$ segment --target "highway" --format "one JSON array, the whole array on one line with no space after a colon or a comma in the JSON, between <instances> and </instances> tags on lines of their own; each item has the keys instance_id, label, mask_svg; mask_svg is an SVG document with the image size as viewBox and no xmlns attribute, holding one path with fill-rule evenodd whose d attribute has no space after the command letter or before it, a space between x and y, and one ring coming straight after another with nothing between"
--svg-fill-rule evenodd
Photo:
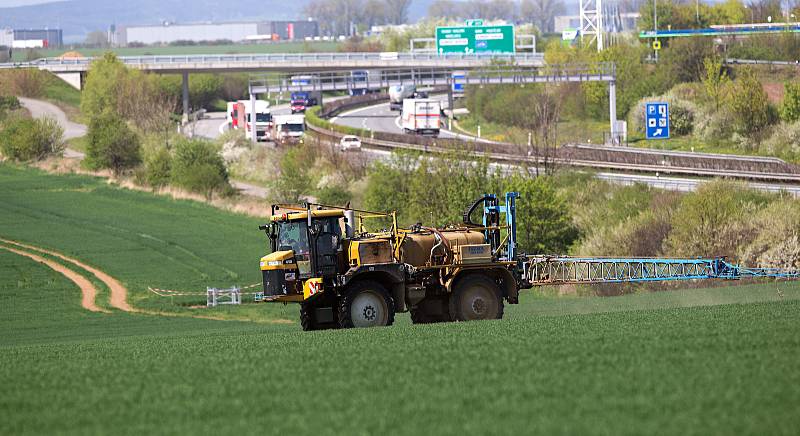
<instances>
[{"instance_id":1,"label":"highway","mask_svg":"<svg viewBox=\"0 0 800 436\"><path fill-rule=\"evenodd\" d=\"M334 123L352 127L392 133L403 133L399 118L401 113L390 111L388 102L386 102L343 112L330 120ZM706 179L696 178L680 177L607 172L598 172L596 177L610 182L627 185L642 183L655 188L684 192L693 191ZM800 198L800 186L757 182L748 182L749 186L755 189L770 192L779 192L784 191ZM441 138L458 138L473 141L490 142L484 140L450 131L442 130L440 134ZM368 150L366 146L362 152L371 153L371 159L385 158L390 154L384 150ZM492 168L506 174L513 172L518 168L499 163L492 165ZM446 95L432 96L442 101L442 106L446 108L447 104Z\"/></svg>"},{"instance_id":2,"label":"highway","mask_svg":"<svg viewBox=\"0 0 800 436\"><path fill-rule=\"evenodd\" d=\"M388 102L375 105L364 107L343 112L339 115L331 119L331 122L342 125L363 129L393 133L404 133L401 124L399 111L390 111ZM442 129L439 136L440 138L460 139L468 141L491 142L485 140L444 129ZM449 109L448 103L446 95L435 95L430 98L440 100L443 109Z\"/></svg>"}]
</instances>

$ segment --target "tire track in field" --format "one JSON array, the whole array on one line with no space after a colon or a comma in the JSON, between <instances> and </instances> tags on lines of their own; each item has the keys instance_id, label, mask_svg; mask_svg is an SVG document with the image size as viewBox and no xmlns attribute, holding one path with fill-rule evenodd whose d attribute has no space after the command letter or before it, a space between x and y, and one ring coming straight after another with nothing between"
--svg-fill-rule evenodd
<instances>
[{"instance_id":1,"label":"tire track in field","mask_svg":"<svg viewBox=\"0 0 800 436\"><path fill-rule=\"evenodd\" d=\"M35 254L13 248L0 245L0 249L2 249L21 256L27 257L37 262L45 265L66 277L80 288L82 295L81 305L86 309L93 312L102 312L107 313L108 311L102 309L97 306L95 300L98 292L94 285L84 276L56 262L44 258Z\"/></svg>"},{"instance_id":2,"label":"tire track in field","mask_svg":"<svg viewBox=\"0 0 800 436\"><path fill-rule=\"evenodd\" d=\"M128 290L116 279L104 272L96 268L90 266L76 259L69 257L57 252L1 238L0 241L19 247L24 248L53 256L75 265L91 273L102 282L110 289L110 305L115 308L128 312L132 312L135 310L127 303L127 298Z\"/></svg>"}]
</instances>

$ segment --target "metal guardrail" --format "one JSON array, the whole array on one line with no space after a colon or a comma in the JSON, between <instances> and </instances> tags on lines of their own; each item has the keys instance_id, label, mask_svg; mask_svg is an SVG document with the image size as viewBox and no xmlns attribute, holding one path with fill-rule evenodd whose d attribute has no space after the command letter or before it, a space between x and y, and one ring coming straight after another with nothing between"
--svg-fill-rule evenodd
<instances>
[{"instance_id":1,"label":"metal guardrail","mask_svg":"<svg viewBox=\"0 0 800 436\"><path fill-rule=\"evenodd\" d=\"M424 61L474 61L543 62L544 58L542 53L494 54L478 53L474 54L456 53L446 53L440 54L430 53L390 52L360 52L356 53L279 53L257 54L219 54L197 55L162 55L122 56L118 58L126 65L165 65L188 64L241 63L274 63L335 61L380 61L389 65L393 62ZM72 58L59 58L54 57L38 59L34 61L0 64L0 68L64 66L87 66L96 58L92 57Z\"/></svg>"},{"instance_id":2,"label":"metal guardrail","mask_svg":"<svg viewBox=\"0 0 800 436\"><path fill-rule=\"evenodd\" d=\"M786 183L800 184L800 174L777 174L742 171L728 171L708 169L651 165L632 164L571 159L548 156L547 161L552 165L573 166L601 170L611 170L629 172L642 172L662 174L675 174L691 176L718 177ZM391 151L400 149L428 153L446 154L454 150L438 144L451 144L455 142L478 146L482 144L465 141L443 139L431 140L431 145L427 141L423 144L414 144L367 137L361 137L363 147ZM492 162L517 166L522 165L537 166L545 163L545 156L527 156L515 154L493 152L489 150L474 150L469 153L474 157L485 158ZM309 129L320 134L335 138L340 139L344 134L309 124Z\"/></svg>"},{"instance_id":3,"label":"metal guardrail","mask_svg":"<svg viewBox=\"0 0 800 436\"><path fill-rule=\"evenodd\" d=\"M537 83L585 82L597 81L610 82L616 80L616 67L614 63L602 62L598 63L559 65L545 65L533 68L521 68L511 65L506 66L500 65L486 66L466 71L457 79L452 79L453 68L440 67L430 68L383 69L380 74L364 79L355 80L349 71L330 72L326 71L307 73L300 75L287 74L279 76L264 76L251 78L250 85L251 91L257 93L274 93L304 91L331 91L357 89L383 89L396 85L439 86L449 86L455 82L464 85L516 84Z\"/></svg>"},{"instance_id":4,"label":"metal guardrail","mask_svg":"<svg viewBox=\"0 0 800 436\"><path fill-rule=\"evenodd\" d=\"M800 66L800 60L792 61L777 61L765 60L743 59L739 59L733 58L731 59L726 59L725 62L727 64L733 64L756 65L769 65L792 66Z\"/></svg>"}]
</instances>

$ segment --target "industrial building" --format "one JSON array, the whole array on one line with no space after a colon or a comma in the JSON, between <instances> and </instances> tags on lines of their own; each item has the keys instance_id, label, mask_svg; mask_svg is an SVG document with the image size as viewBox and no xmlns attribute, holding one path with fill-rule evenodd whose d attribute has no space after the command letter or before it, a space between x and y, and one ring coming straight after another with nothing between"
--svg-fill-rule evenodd
<instances>
[{"instance_id":1,"label":"industrial building","mask_svg":"<svg viewBox=\"0 0 800 436\"><path fill-rule=\"evenodd\" d=\"M59 48L63 46L63 33L62 29L14 29L14 48L45 47Z\"/></svg>"},{"instance_id":2,"label":"industrial building","mask_svg":"<svg viewBox=\"0 0 800 436\"><path fill-rule=\"evenodd\" d=\"M23 48L59 48L63 46L63 31L60 29L10 29L0 29L0 46L4 47Z\"/></svg>"},{"instance_id":3,"label":"industrial building","mask_svg":"<svg viewBox=\"0 0 800 436\"><path fill-rule=\"evenodd\" d=\"M164 23L160 25L136 26L119 26L116 30L113 40L120 46L126 46L134 43L148 45L173 43L179 41L207 41L228 40L236 42L259 40L277 40L281 41L298 40L319 36L319 24L315 21L267 21L263 22L200 23L190 24Z\"/></svg>"}]
</instances>

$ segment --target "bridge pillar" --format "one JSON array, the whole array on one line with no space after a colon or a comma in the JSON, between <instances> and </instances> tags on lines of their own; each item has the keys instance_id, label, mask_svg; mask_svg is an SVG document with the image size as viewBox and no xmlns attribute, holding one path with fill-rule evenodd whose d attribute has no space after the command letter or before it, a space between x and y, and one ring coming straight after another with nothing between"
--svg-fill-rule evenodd
<instances>
[{"instance_id":1,"label":"bridge pillar","mask_svg":"<svg viewBox=\"0 0 800 436\"><path fill-rule=\"evenodd\" d=\"M56 73L55 75L68 84L80 91L83 85L85 77L84 78L84 73L78 72L71 73Z\"/></svg>"},{"instance_id":2,"label":"bridge pillar","mask_svg":"<svg viewBox=\"0 0 800 436\"><path fill-rule=\"evenodd\" d=\"M609 82L609 105L610 127L610 141L611 145L619 145L618 137L618 132L616 132L617 124L617 117L616 94L616 85L614 79Z\"/></svg>"},{"instance_id":3,"label":"bridge pillar","mask_svg":"<svg viewBox=\"0 0 800 436\"><path fill-rule=\"evenodd\" d=\"M249 113L250 119L250 128L251 140L253 144L257 144L257 124L256 101L257 97L255 92L250 88L250 109Z\"/></svg>"},{"instance_id":4,"label":"bridge pillar","mask_svg":"<svg viewBox=\"0 0 800 436\"><path fill-rule=\"evenodd\" d=\"M189 74L187 70L182 73L182 98L183 120L184 124L188 123L189 115Z\"/></svg>"}]
</instances>

